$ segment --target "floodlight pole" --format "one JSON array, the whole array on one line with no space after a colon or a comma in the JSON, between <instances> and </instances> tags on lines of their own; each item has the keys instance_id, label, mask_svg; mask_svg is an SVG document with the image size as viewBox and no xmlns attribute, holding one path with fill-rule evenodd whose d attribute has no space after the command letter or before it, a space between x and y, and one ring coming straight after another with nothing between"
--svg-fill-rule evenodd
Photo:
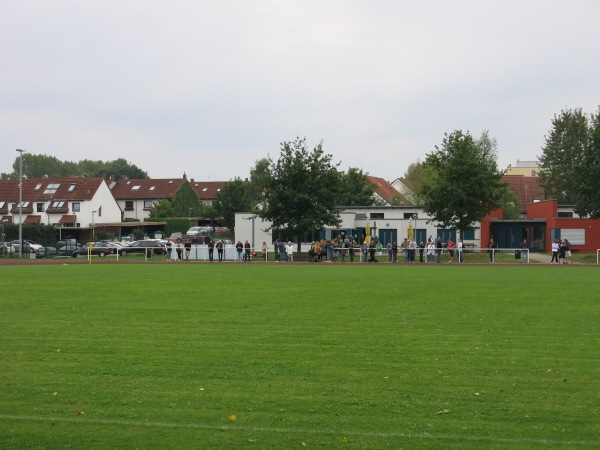
<instances>
[{"instance_id":1,"label":"floodlight pole","mask_svg":"<svg viewBox=\"0 0 600 450\"><path fill-rule=\"evenodd\" d=\"M23 180L22 173L22 161L23 153L27 151L20 149L16 149L16 151L20 153L19 160L19 258L22 258L23 243L22 230L22 202L23 204L22 197L22 184Z\"/></svg>"},{"instance_id":2,"label":"floodlight pole","mask_svg":"<svg viewBox=\"0 0 600 450\"><path fill-rule=\"evenodd\" d=\"M95 242L95 230L94 225L95 227L94 219L95 213L98 211L92 211L92 242Z\"/></svg>"}]
</instances>

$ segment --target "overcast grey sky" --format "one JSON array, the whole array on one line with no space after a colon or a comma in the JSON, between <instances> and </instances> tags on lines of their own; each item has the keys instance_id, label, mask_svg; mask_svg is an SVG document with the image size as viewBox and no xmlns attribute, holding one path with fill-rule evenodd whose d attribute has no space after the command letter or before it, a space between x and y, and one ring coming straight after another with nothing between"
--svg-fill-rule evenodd
<instances>
[{"instance_id":1,"label":"overcast grey sky","mask_svg":"<svg viewBox=\"0 0 600 450\"><path fill-rule=\"evenodd\" d=\"M599 0L431 0L424 2L397 0L282 0L157 1L147 0L3 0L0 17L0 57L2 70L0 88L0 172L10 172L19 148L69 161L126 159L156 178L180 177L185 171L190 178L213 181L247 177L256 160L270 155L277 158L281 142L304 136L312 147L322 140L325 149L342 168L355 167L389 180L402 176L410 163L421 160L453 130L469 131L477 138L485 128L498 142L499 168L538 156L554 115L565 108L580 108L589 113L597 111L600 100L600 60L598 56L600 5Z\"/></svg>"}]
</instances>

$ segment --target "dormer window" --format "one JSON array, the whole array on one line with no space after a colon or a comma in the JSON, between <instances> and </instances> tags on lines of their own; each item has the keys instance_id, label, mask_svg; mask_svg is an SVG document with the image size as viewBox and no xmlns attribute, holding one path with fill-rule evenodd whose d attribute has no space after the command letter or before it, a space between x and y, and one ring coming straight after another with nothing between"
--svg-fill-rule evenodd
<instances>
[{"instance_id":1,"label":"dormer window","mask_svg":"<svg viewBox=\"0 0 600 450\"><path fill-rule=\"evenodd\" d=\"M29 206L30 202L28 201L24 202L20 202L16 204L16 208L27 208Z\"/></svg>"},{"instance_id":2,"label":"dormer window","mask_svg":"<svg viewBox=\"0 0 600 450\"><path fill-rule=\"evenodd\" d=\"M48 184L48 185L43 193L44 194L55 194L60 185L59 183L50 183L52 184Z\"/></svg>"},{"instance_id":3,"label":"dormer window","mask_svg":"<svg viewBox=\"0 0 600 450\"><path fill-rule=\"evenodd\" d=\"M60 208L64 206L65 202L64 200L55 200L57 201L53 201L51 205L52 208Z\"/></svg>"},{"instance_id":4,"label":"dormer window","mask_svg":"<svg viewBox=\"0 0 600 450\"><path fill-rule=\"evenodd\" d=\"M75 188L76 187L76 183L71 183L68 189L68 192L72 192Z\"/></svg>"}]
</instances>

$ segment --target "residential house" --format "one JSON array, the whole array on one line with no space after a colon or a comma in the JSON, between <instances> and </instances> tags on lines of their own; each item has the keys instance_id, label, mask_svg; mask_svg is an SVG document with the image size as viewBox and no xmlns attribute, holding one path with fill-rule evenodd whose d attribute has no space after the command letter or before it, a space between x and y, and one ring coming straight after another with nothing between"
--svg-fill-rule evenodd
<instances>
[{"instance_id":1,"label":"residential house","mask_svg":"<svg viewBox=\"0 0 600 450\"><path fill-rule=\"evenodd\" d=\"M191 178L190 183L191 187L193 188L197 195L200 200L204 205L211 206L216 199L218 194L227 182L221 181L196 181Z\"/></svg>"},{"instance_id":2,"label":"residential house","mask_svg":"<svg viewBox=\"0 0 600 450\"><path fill-rule=\"evenodd\" d=\"M0 180L0 222L19 223L21 217L23 223L31 223L50 224L58 227L78 230L85 229L91 229L94 223L112 222L120 220L121 211L103 177L85 178L51 178L23 179L22 193L20 191L19 180ZM22 204L18 199L22 194Z\"/></svg>"},{"instance_id":3,"label":"residential house","mask_svg":"<svg viewBox=\"0 0 600 450\"><path fill-rule=\"evenodd\" d=\"M109 183L111 190L113 196L123 212L122 220L135 219L142 222L149 218L151 209L155 202L161 199L171 200L175 194L181 187L186 179L185 172L183 178L147 179L130 179L124 177L118 181L114 181L111 176Z\"/></svg>"}]
</instances>

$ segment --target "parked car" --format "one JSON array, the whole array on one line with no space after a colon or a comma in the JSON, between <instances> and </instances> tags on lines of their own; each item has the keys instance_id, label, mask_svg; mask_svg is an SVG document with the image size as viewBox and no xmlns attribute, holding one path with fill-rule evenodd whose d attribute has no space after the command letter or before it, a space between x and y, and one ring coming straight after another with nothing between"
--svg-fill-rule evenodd
<instances>
[{"instance_id":1,"label":"parked car","mask_svg":"<svg viewBox=\"0 0 600 450\"><path fill-rule=\"evenodd\" d=\"M102 244L106 246L111 248L113 254L119 253L118 252L119 250L125 247L126 247L126 245L120 242L102 242Z\"/></svg>"},{"instance_id":2,"label":"parked car","mask_svg":"<svg viewBox=\"0 0 600 450\"><path fill-rule=\"evenodd\" d=\"M54 247L41 247L41 248L37 250L35 255L36 259L41 259L47 257L52 257L57 255L57 249Z\"/></svg>"},{"instance_id":3,"label":"parked car","mask_svg":"<svg viewBox=\"0 0 600 450\"><path fill-rule=\"evenodd\" d=\"M15 248L13 246L11 242L0 242L0 255L5 255L12 254L15 252Z\"/></svg>"},{"instance_id":4,"label":"parked car","mask_svg":"<svg viewBox=\"0 0 600 450\"><path fill-rule=\"evenodd\" d=\"M81 250L81 245L78 243L68 241L70 242L62 242L62 245L58 245L57 247L56 254L58 256L72 256L74 252L79 250L80 248ZM61 243L61 241L58 242Z\"/></svg>"},{"instance_id":5,"label":"parked car","mask_svg":"<svg viewBox=\"0 0 600 450\"><path fill-rule=\"evenodd\" d=\"M118 251L119 255L124 256L128 254L141 253L145 253L148 248L152 249L153 254L166 254L166 248L160 241L152 240L142 240L138 241L135 241L124 247Z\"/></svg>"},{"instance_id":6,"label":"parked car","mask_svg":"<svg viewBox=\"0 0 600 450\"><path fill-rule=\"evenodd\" d=\"M175 233L171 233L170 238L169 236L168 240L174 240L181 239L183 237L183 233L181 232L173 232Z\"/></svg>"},{"instance_id":7,"label":"parked car","mask_svg":"<svg viewBox=\"0 0 600 450\"><path fill-rule=\"evenodd\" d=\"M86 256L90 254L90 247L91 249L91 254L99 256L104 257L109 254L113 254L113 248L104 244L100 242L89 242L84 244L81 248L73 252L72 256L75 257L82 256Z\"/></svg>"},{"instance_id":8,"label":"parked car","mask_svg":"<svg viewBox=\"0 0 600 450\"><path fill-rule=\"evenodd\" d=\"M22 253L35 253L39 248L43 247L42 245L38 244L33 241L25 239L23 239L23 248ZM10 242L17 253L20 245L19 240L14 240Z\"/></svg>"},{"instance_id":9,"label":"parked car","mask_svg":"<svg viewBox=\"0 0 600 450\"><path fill-rule=\"evenodd\" d=\"M201 226L194 226L196 227L192 227L187 231L186 236L191 238L195 236L197 237L204 236L210 236L212 229L211 227Z\"/></svg>"}]
</instances>

